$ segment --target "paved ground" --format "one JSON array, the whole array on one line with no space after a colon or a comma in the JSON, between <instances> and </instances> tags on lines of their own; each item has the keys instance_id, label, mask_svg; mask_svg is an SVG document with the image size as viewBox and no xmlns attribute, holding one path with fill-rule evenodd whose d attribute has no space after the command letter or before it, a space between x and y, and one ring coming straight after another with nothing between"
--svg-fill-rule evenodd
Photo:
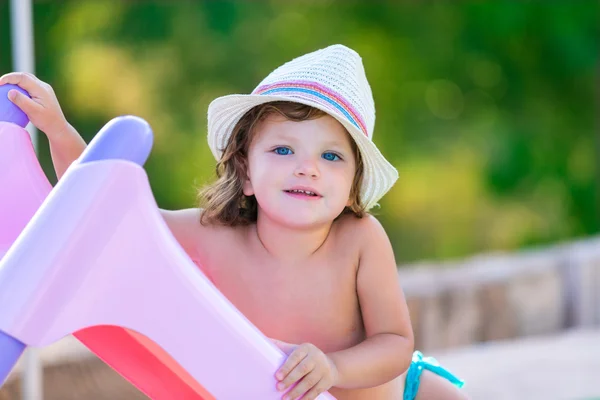
<instances>
[{"instance_id":1,"label":"paved ground","mask_svg":"<svg viewBox=\"0 0 600 400\"><path fill-rule=\"evenodd\" d=\"M447 367L467 381L465 390L473 400L600 400L600 329L573 331L550 337L540 337L493 343L431 354ZM47 395L45 400L68 400L72 399L105 400L125 399L130 400L144 398L118 376L100 362L89 364L82 371L81 357L89 357L87 350L73 340L67 339L43 350L40 355L49 367L46 374L45 386L52 395ZM18 386L14 378L22 365L18 365L13 374L12 385L10 380L0 392L0 399L20 399Z\"/></svg>"},{"instance_id":2,"label":"paved ground","mask_svg":"<svg viewBox=\"0 0 600 400\"><path fill-rule=\"evenodd\" d=\"M600 329L573 331L550 337L537 337L482 345L433 354L441 363L466 380L465 390L473 399L500 400L514 400L518 399L537 400L583 400L600 399Z\"/></svg>"}]
</instances>

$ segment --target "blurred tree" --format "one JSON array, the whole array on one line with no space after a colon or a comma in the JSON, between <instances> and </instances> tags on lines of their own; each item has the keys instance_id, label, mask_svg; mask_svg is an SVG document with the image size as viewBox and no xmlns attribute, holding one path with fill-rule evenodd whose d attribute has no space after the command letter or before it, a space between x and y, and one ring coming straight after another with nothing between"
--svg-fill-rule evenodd
<instances>
[{"instance_id":1,"label":"blurred tree","mask_svg":"<svg viewBox=\"0 0 600 400\"><path fill-rule=\"evenodd\" d=\"M298 55L335 43L344 43L361 53L377 104L376 142L400 172L400 181L382 201L382 208L375 210L389 232L399 263L424 258L456 257L487 250L508 250L598 233L600 226L600 134L594 126L598 89L600 17L598 2L477 2L404 4L385 2L330 1L192 2L169 4L163 2L47 1L35 3L37 75L54 86L68 118L88 141L108 119L121 114L136 114L148 120L155 130L156 146L146 167L159 205L169 208L191 206L195 201L195 188L213 177L214 162L206 144L206 109L213 98L230 93L248 93L273 68ZM0 0L0 72L11 71L8 2ZM53 176L46 145L42 139L41 159L47 173Z\"/></svg>"}]
</instances>

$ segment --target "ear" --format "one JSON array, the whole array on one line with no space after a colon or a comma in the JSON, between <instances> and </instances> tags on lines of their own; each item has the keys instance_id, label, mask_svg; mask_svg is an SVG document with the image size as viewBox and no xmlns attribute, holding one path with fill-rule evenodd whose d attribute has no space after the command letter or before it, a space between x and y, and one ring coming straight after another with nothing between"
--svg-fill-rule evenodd
<instances>
[{"instance_id":1,"label":"ear","mask_svg":"<svg viewBox=\"0 0 600 400\"><path fill-rule=\"evenodd\" d=\"M254 195L254 193L250 179L248 179L244 182L243 187L243 194L246 196L250 196Z\"/></svg>"},{"instance_id":2,"label":"ear","mask_svg":"<svg viewBox=\"0 0 600 400\"><path fill-rule=\"evenodd\" d=\"M243 184L243 194L246 196L250 196L254 195L254 192L249 174L249 173L246 169L246 178Z\"/></svg>"}]
</instances>

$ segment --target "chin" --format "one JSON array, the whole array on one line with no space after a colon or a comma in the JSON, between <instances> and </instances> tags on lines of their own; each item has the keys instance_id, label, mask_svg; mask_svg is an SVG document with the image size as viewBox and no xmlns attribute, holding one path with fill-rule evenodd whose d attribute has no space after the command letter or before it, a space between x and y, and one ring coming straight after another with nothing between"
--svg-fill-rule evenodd
<instances>
[{"instance_id":1,"label":"chin","mask_svg":"<svg viewBox=\"0 0 600 400\"><path fill-rule=\"evenodd\" d=\"M272 198L265 197L258 199L259 205L259 212L264 214L270 220L280 225L296 229L314 229L331 223L344 211L345 203L340 202L329 199L322 203L311 204L300 202L286 198Z\"/></svg>"},{"instance_id":2,"label":"chin","mask_svg":"<svg viewBox=\"0 0 600 400\"><path fill-rule=\"evenodd\" d=\"M333 222L335 215L323 214L318 214L311 210L294 209L290 210L277 210L275 213L265 209L260 210L267 215L269 219L277 224L294 229L313 229Z\"/></svg>"}]
</instances>

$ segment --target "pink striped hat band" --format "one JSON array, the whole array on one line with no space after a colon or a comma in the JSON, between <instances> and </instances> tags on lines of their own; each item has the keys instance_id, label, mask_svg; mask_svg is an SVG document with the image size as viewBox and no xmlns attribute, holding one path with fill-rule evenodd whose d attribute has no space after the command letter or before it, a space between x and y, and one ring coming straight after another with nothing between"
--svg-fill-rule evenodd
<instances>
[{"instance_id":1,"label":"pink striped hat band","mask_svg":"<svg viewBox=\"0 0 600 400\"><path fill-rule=\"evenodd\" d=\"M314 82L298 81L291 81L287 82L280 82L275 84L260 86L252 94L261 95L273 95L283 93L289 96L296 92L306 95L312 96L313 100L329 108L333 107L343 114L349 121L359 129L368 137L368 132L364 121L352 106L340 96L331 90Z\"/></svg>"}]
</instances>

